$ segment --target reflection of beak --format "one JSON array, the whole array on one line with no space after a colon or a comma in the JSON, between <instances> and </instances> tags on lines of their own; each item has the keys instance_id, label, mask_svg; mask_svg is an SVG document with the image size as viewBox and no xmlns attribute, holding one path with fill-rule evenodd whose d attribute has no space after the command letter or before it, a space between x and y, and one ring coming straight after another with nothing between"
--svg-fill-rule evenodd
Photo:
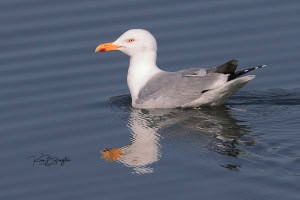
<instances>
[{"instance_id":1,"label":"reflection of beak","mask_svg":"<svg viewBox=\"0 0 300 200\"><path fill-rule=\"evenodd\" d=\"M114 42L109 42L111 43L105 43L101 44L96 47L95 52L103 52L117 50L122 46L119 46L112 43Z\"/></svg>"},{"instance_id":2,"label":"reflection of beak","mask_svg":"<svg viewBox=\"0 0 300 200\"><path fill-rule=\"evenodd\" d=\"M122 148L107 148L109 149L105 149L101 151L102 155L102 158L106 160L107 161L115 161L120 160L121 157L123 153L121 149Z\"/></svg>"}]
</instances>

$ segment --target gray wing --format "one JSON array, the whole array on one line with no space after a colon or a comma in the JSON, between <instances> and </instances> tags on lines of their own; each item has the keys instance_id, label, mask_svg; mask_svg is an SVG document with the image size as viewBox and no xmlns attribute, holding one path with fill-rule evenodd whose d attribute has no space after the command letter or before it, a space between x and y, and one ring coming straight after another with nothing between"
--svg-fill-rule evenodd
<instances>
[{"instance_id":1,"label":"gray wing","mask_svg":"<svg viewBox=\"0 0 300 200\"><path fill-rule=\"evenodd\" d=\"M137 104L143 104L145 103L163 105L163 107L178 107L182 105L190 102L199 98L204 91L214 89L220 87L227 82L228 76L224 74L218 73L213 73L203 74L202 69L190 69L176 72L162 72L152 77L140 91L138 97L136 101ZM196 72L200 70L199 77Z\"/></svg>"},{"instance_id":2,"label":"gray wing","mask_svg":"<svg viewBox=\"0 0 300 200\"><path fill-rule=\"evenodd\" d=\"M236 69L238 65L238 60L232 59L225 63L216 67L198 68L182 69L184 70L177 71L177 73L180 73L185 76L204 76L209 73L213 73L230 74L230 75L234 74Z\"/></svg>"},{"instance_id":3,"label":"gray wing","mask_svg":"<svg viewBox=\"0 0 300 200\"><path fill-rule=\"evenodd\" d=\"M177 73L181 73L182 76L205 76L207 74L207 70L204 68L189 68L191 69L186 69L178 71L177 72Z\"/></svg>"},{"instance_id":4,"label":"gray wing","mask_svg":"<svg viewBox=\"0 0 300 200\"><path fill-rule=\"evenodd\" d=\"M194 68L186 69L178 71L178 73L182 73L183 75L192 76L203 76L209 73L215 73L232 74L230 75L234 74L238 65L238 60L232 59L223 64L216 67L198 68Z\"/></svg>"}]
</instances>

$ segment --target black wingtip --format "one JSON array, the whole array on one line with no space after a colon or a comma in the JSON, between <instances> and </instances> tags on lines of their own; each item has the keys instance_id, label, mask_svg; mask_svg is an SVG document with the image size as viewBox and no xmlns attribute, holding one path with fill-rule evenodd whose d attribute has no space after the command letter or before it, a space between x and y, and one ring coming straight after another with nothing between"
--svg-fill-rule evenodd
<instances>
[{"instance_id":1,"label":"black wingtip","mask_svg":"<svg viewBox=\"0 0 300 200\"><path fill-rule=\"evenodd\" d=\"M253 67L238 71L233 74L230 74L229 78L227 79L230 80L234 79L240 76L249 72L257 69L266 67L268 65L261 65Z\"/></svg>"},{"instance_id":2,"label":"black wingtip","mask_svg":"<svg viewBox=\"0 0 300 200\"><path fill-rule=\"evenodd\" d=\"M268 65L258 65L260 66L256 66L255 69L263 68L267 66Z\"/></svg>"},{"instance_id":3,"label":"black wingtip","mask_svg":"<svg viewBox=\"0 0 300 200\"><path fill-rule=\"evenodd\" d=\"M226 63L229 63L227 64L238 65L238 60L236 59L232 59Z\"/></svg>"}]
</instances>

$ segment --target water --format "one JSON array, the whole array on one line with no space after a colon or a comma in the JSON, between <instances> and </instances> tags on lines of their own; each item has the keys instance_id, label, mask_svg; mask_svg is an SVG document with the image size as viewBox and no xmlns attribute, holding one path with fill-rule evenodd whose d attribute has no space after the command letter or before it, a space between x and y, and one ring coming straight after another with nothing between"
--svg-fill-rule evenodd
<instances>
[{"instance_id":1,"label":"water","mask_svg":"<svg viewBox=\"0 0 300 200\"><path fill-rule=\"evenodd\" d=\"M0 2L0 65L0 137L0 199L213 199L299 199L299 156L300 92L299 88L300 14L300 3L296 1L263 0L241 1L234 0L222 1L101 1L97 0L71 1L4 0ZM112 41L129 28L147 28L157 37L159 48L158 65L165 70L175 71L187 67L219 65L232 58L239 59L240 68L267 63L267 68L253 72L257 77L228 101L224 106L214 108L158 110L140 110L131 108L126 81L128 57L120 53L95 54L94 49L99 43ZM60 161L36 162L41 155L65 159Z\"/></svg>"}]
</instances>

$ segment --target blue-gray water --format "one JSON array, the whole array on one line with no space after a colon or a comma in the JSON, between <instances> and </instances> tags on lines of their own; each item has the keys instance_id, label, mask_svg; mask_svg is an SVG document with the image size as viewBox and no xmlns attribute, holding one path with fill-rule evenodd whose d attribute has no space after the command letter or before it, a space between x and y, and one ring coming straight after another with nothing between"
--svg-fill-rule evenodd
<instances>
[{"instance_id":1,"label":"blue-gray water","mask_svg":"<svg viewBox=\"0 0 300 200\"><path fill-rule=\"evenodd\" d=\"M1 0L0 5L0 174L0 199L10 200L21 199L35 200L46 199L234 199L257 199L288 200L299 199L300 151L300 78L300 2L295 0L282 1L252 0L223 0L147 1L115 1L87 0L83 1ZM173 71L188 67L220 65L233 57L240 60L240 68L267 63L267 68L253 72L257 77L228 101L225 106L195 110L140 110L131 108L126 80L128 57L118 52L97 54L93 51L99 43L112 41L129 28L146 28L154 34L158 42L158 65L165 70ZM50 166L34 164L32 156L39 157L41 153L60 158L67 157L71 161Z\"/></svg>"}]
</instances>

